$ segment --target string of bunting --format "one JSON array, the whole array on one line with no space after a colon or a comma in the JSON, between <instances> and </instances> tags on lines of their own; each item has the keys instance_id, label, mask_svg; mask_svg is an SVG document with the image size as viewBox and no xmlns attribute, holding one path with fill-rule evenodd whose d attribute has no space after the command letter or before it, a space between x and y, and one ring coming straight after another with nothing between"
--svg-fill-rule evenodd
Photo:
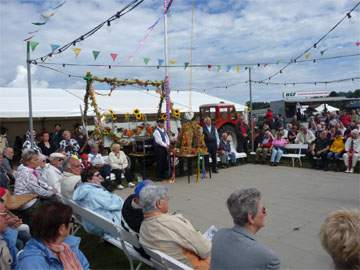
<instances>
[{"instance_id":1,"label":"string of bunting","mask_svg":"<svg viewBox=\"0 0 360 270\"><path fill-rule=\"evenodd\" d=\"M108 64L88 64L66 63L58 63L52 62L42 63L43 65L64 66L62 67L69 66L92 67L108 67L109 69L114 68L157 68L157 69L166 67L171 68L184 68L185 70L189 67L200 68L207 68L210 72L210 70L214 70L218 72L223 71L229 72L233 70L240 73L241 67L254 67L265 68L271 65L276 65L281 63L285 63L286 61L251 63L225 64L196 64L190 65L187 61L182 65L176 65L176 60L169 61L170 65L161 65L165 61L162 59L158 59L158 65L147 65L151 58L144 58L145 65L130 65ZM360 56L360 53L353 53L355 54L340 55L318 58L314 58L303 60L298 61L295 63L300 63L311 62L315 63L321 61L337 59L344 58L356 57ZM117 54L112 55L113 61L117 56ZM217 69L211 69L214 65ZM97 55L101 52L97 51Z\"/></svg>"},{"instance_id":2,"label":"string of bunting","mask_svg":"<svg viewBox=\"0 0 360 270\"><path fill-rule=\"evenodd\" d=\"M99 30L105 25L110 26L112 21L116 20L120 18L135 8L143 2L145 0L133 0L128 4L121 10L89 31L74 40L55 50L41 57L36 58L30 61L31 63L36 64L38 60L39 61L43 62L47 60L47 58L52 57L53 55L62 53L72 46L76 47L76 44L86 39L91 36ZM76 48L81 50L78 50L77 49L78 55L82 49L78 48ZM76 55L76 51L74 50L74 51Z\"/></svg>"},{"instance_id":3,"label":"string of bunting","mask_svg":"<svg viewBox=\"0 0 360 270\"><path fill-rule=\"evenodd\" d=\"M305 59L310 58L310 52L312 49L316 49L323 40L333 31L346 19L350 19L351 17L351 12L355 10L360 4L360 0L350 11L346 13L344 17L337 22L331 29L316 41L313 45L297 56L295 57L284 66L280 69L271 75L266 79L261 80L262 82L266 80L270 80L279 74L281 74L286 68L292 64L297 62L300 58L304 57ZM360 47L360 43L358 46L358 42L356 42L355 45Z\"/></svg>"},{"instance_id":4,"label":"string of bunting","mask_svg":"<svg viewBox=\"0 0 360 270\"><path fill-rule=\"evenodd\" d=\"M253 83L269 85L285 85L283 86L291 85L295 86L296 85L300 85L313 84L315 85L320 84L324 84L339 83L343 82L350 81L360 80L360 77L350 77L352 78L347 78L334 80L324 81L313 81L295 82L268 82L252 80Z\"/></svg>"}]
</instances>

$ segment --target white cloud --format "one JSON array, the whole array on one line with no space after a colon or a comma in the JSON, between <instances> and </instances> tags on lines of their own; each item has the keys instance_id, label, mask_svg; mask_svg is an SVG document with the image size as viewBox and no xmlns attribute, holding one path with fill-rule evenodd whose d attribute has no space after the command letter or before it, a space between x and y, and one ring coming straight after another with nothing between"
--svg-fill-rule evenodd
<instances>
[{"instance_id":1,"label":"white cloud","mask_svg":"<svg viewBox=\"0 0 360 270\"><path fill-rule=\"evenodd\" d=\"M209 71L205 67L193 69L193 88L201 91L206 88L207 93L242 102L248 101L248 85L239 83L249 78L242 65L240 73L234 71L226 72L226 65L231 64L284 60L297 56L330 29L355 3L351 0L336 1L322 0L287 0L262 0L240 1L201 0L196 1L194 35L193 64L222 64L221 72ZM143 65L143 57L151 57L150 65L157 64L157 59L164 59L163 40L163 20L156 26L140 50L135 55L132 63L126 58L133 53L146 33L146 29L161 15L163 1L148 0L117 21L113 22L109 31L102 29L93 36L77 45L83 49L79 57L75 58L71 48L62 54L54 57L48 61L61 63ZM26 33L37 28L30 23L38 20L40 13L53 4L53 0L42 3L38 1L4 1L0 2L0 38L5 41L0 48L0 85L26 86L26 77L24 67L18 68L25 63L25 44L22 40L26 37ZM51 43L64 44L84 33L123 7L128 1L106 0L93 0L89 1L67 1L33 39L40 43L31 57L41 56L49 52ZM359 57L318 62L292 65L271 81L316 81L359 76ZM189 60L192 0L173 1L168 23L169 59L176 59L179 65ZM314 56L320 57L320 50L327 49L325 56L339 55L360 52L353 42L360 41L359 23L360 11L353 11L350 24L347 19L315 50L310 53ZM61 71L83 76L87 70L99 76L158 80L164 77L164 69L140 67L136 68L107 68L58 66ZM69 78L65 75L38 67L33 77L33 86L41 85L50 87L77 88L85 88L85 83L80 79ZM281 98L282 91L287 90L289 86L253 85L253 94L263 100ZM170 86L174 89L189 89L189 69L177 68L170 68ZM282 65L270 65L265 68L253 67L252 72L254 80L264 79L279 69ZM328 90L351 90L359 87L359 81L327 85ZM297 90L325 89L324 85L300 85L293 88ZM92 56L92 50L102 51L95 62ZM116 62L112 62L110 55L113 51L119 54ZM225 89L225 85L230 85L234 83L238 84ZM97 87L107 88L106 84Z\"/></svg>"},{"instance_id":2,"label":"white cloud","mask_svg":"<svg viewBox=\"0 0 360 270\"><path fill-rule=\"evenodd\" d=\"M21 88L25 88L28 86L27 79L27 68L21 65L18 65L16 69L16 74L15 78L6 86L13 87ZM32 80L31 83L32 87L39 88L47 88L49 87L49 83L47 81L41 80ZM36 71L36 68L32 67L31 74L34 75Z\"/></svg>"}]
</instances>

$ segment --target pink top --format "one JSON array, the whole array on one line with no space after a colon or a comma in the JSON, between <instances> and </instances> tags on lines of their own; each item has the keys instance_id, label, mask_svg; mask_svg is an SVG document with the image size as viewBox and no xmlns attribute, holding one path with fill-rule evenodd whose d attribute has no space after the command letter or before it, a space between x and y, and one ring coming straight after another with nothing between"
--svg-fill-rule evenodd
<instances>
[{"instance_id":1,"label":"pink top","mask_svg":"<svg viewBox=\"0 0 360 270\"><path fill-rule=\"evenodd\" d=\"M279 138L275 138L272 142L273 146L276 147L283 147L289 142L285 139L283 138L277 139Z\"/></svg>"}]
</instances>

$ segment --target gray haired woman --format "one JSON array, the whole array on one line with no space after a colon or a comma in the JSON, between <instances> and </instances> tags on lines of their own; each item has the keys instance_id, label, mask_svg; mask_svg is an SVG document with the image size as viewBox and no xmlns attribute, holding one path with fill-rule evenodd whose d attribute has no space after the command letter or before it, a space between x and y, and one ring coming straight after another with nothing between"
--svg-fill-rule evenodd
<instances>
[{"instance_id":1,"label":"gray haired woman","mask_svg":"<svg viewBox=\"0 0 360 270\"><path fill-rule=\"evenodd\" d=\"M178 260L195 268L197 266L205 266L206 270L209 266L209 260L211 243L207 240L194 228L190 222L181 215L177 214L173 215L168 214L169 208L169 198L167 189L163 186L148 185L144 187L140 194L140 205L142 206L144 214L144 220L140 228L140 242L143 246L161 251Z\"/></svg>"},{"instance_id":2,"label":"gray haired woman","mask_svg":"<svg viewBox=\"0 0 360 270\"><path fill-rule=\"evenodd\" d=\"M18 168L15 174L15 186L14 191L15 195L31 194L35 194L39 197L46 198L50 198L57 192L50 187L40 179L40 173L39 169L40 163L40 157L38 153L32 150L28 150L23 152L22 157L22 164ZM40 203L40 198L36 198L25 204L20 210L19 214L27 225L30 221L27 219L29 219L32 212Z\"/></svg>"}]
</instances>

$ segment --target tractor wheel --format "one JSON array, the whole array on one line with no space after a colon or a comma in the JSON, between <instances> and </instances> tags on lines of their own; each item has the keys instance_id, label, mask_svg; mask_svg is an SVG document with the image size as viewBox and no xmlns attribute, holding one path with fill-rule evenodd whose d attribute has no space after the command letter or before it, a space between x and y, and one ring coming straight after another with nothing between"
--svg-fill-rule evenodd
<instances>
[{"instance_id":1,"label":"tractor wheel","mask_svg":"<svg viewBox=\"0 0 360 270\"><path fill-rule=\"evenodd\" d=\"M231 136L232 137L231 148L233 151L237 151L237 145L238 145L237 141L237 137L236 132L234 126L228 124L223 126L218 130L218 131L220 139L223 132L228 132Z\"/></svg>"}]
</instances>

